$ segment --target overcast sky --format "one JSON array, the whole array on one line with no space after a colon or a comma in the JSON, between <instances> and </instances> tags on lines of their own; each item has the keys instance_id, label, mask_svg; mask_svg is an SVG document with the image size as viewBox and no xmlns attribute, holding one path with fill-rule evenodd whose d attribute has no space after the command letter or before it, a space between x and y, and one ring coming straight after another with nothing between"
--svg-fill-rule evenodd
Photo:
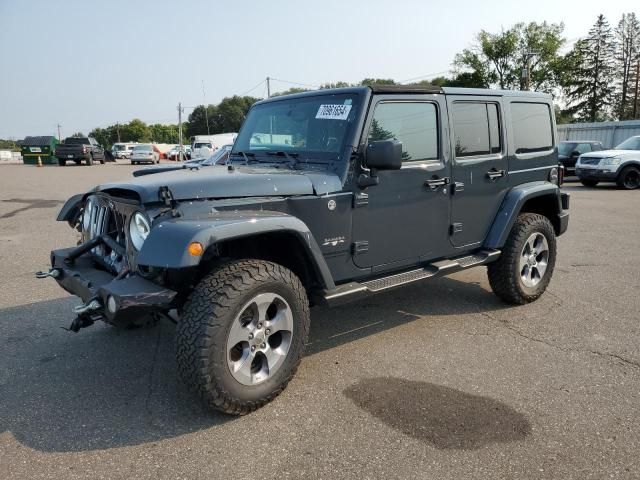
<instances>
[{"instance_id":1,"label":"overcast sky","mask_svg":"<svg viewBox=\"0 0 640 480\"><path fill-rule=\"evenodd\" d=\"M622 12L640 11L638 0L580 1L575 0L497 1L462 0L433 2L422 0L327 0L311 2L300 0L180 0L0 0L0 138L55 134L58 122L62 125L62 136L136 118L152 123L177 123L177 105L180 100L188 107L203 103L203 81L207 103L217 103L221 98L235 94L265 95L264 84L248 91L267 76L308 85L340 80L355 82L367 77L392 78L398 81L432 77L450 69L453 55L469 45L479 30L497 31L520 21L565 22L565 37L571 41L586 34L600 12L615 26ZM273 80L273 91L283 90L294 85Z\"/></svg>"}]
</instances>

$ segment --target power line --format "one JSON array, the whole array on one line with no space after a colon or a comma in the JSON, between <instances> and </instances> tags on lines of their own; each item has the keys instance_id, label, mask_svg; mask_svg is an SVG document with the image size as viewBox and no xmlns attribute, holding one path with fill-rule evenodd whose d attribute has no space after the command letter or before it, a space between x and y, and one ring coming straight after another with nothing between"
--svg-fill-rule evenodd
<instances>
[{"instance_id":1,"label":"power line","mask_svg":"<svg viewBox=\"0 0 640 480\"><path fill-rule=\"evenodd\" d=\"M258 88L261 85L267 80L263 79L257 84L253 87L245 92L239 95L240 96L244 96Z\"/></svg>"},{"instance_id":2,"label":"power line","mask_svg":"<svg viewBox=\"0 0 640 480\"><path fill-rule=\"evenodd\" d=\"M321 88L321 87L317 85L313 85L296 82L270 77L270 80L273 80L278 81L284 83L301 86L305 87L309 87L317 89Z\"/></svg>"},{"instance_id":3,"label":"power line","mask_svg":"<svg viewBox=\"0 0 640 480\"><path fill-rule=\"evenodd\" d=\"M446 70L444 71L436 72L422 75L404 80L400 81L401 85L402 84L413 81L437 76L446 74L450 72L450 70Z\"/></svg>"}]
</instances>

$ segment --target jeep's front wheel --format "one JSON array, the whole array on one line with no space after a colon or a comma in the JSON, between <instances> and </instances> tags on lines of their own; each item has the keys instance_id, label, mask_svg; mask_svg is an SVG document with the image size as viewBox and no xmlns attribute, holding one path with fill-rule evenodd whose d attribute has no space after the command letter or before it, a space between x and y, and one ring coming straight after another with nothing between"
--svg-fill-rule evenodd
<instances>
[{"instance_id":1,"label":"jeep's front wheel","mask_svg":"<svg viewBox=\"0 0 640 480\"><path fill-rule=\"evenodd\" d=\"M542 295L548 286L554 269L556 257L556 239L555 232L548 218L542 215L533 213L524 213L519 215L509 235L500 258L495 262L488 265L488 276L491 287L495 294L508 303L519 304L524 304L534 301Z\"/></svg>"},{"instance_id":2,"label":"jeep's front wheel","mask_svg":"<svg viewBox=\"0 0 640 480\"><path fill-rule=\"evenodd\" d=\"M258 260L240 260L222 265L200 281L185 304L177 329L177 361L180 374L184 381L200 395L210 407L230 414L243 415L263 406L282 392L295 373L300 362L309 330L310 318L307 294L301 282L293 272L275 263Z\"/></svg>"}]
</instances>

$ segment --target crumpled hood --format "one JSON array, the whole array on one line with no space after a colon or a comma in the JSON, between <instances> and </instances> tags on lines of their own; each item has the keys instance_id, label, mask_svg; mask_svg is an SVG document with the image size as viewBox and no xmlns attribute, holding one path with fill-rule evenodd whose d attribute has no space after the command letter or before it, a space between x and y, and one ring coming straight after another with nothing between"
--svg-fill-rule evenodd
<instances>
[{"instance_id":1,"label":"crumpled hood","mask_svg":"<svg viewBox=\"0 0 640 480\"><path fill-rule=\"evenodd\" d=\"M214 166L195 170L180 170L144 176L121 182L108 183L96 187L96 191L129 190L136 192L143 203L156 202L160 200L158 193L161 186L168 186L175 200L182 200L212 198L229 198L273 196L320 195L340 191L342 187L339 177L331 172L304 171L270 168L237 167L231 170L224 166Z\"/></svg>"},{"instance_id":2,"label":"crumpled hood","mask_svg":"<svg viewBox=\"0 0 640 480\"><path fill-rule=\"evenodd\" d=\"M581 155L581 158L600 158L619 157L624 158L629 157L640 158L640 151L632 150L621 150L609 149L611 150L606 150L586 153Z\"/></svg>"}]
</instances>

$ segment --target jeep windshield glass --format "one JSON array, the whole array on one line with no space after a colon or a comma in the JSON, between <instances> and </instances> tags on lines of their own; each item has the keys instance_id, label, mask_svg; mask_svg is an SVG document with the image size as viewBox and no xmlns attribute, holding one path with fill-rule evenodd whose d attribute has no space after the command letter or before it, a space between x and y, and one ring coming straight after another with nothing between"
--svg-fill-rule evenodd
<instances>
[{"instance_id":1,"label":"jeep windshield glass","mask_svg":"<svg viewBox=\"0 0 640 480\"><path fill-rule=\"evenodd\" d=\"M294 155L298 161L339 160L347 141L352 135L356 118L359 112L361 100L356 92L330 95L326 94L279 100L255 106L250 111L234 144L232 155L252 154L257 157L268 158L270 162L289 162Z\"/></svg>"},{"instance_id":2,"label":"jeep windshield glass","mask_svg":"<svg viewBox=\"0 0 640 480\"><path fill-rule=\"evenodd\" d=\"M631 137L615 147L615 150L640 150L640 136L635 136L637 137Z\"/></svg>"},{"instance_id":3,"label":"jeep windshield glass","mask_svg":"<svg viewBox=\"0 0 640 480\"><path fill-rule=\"evenodd\" d=\"M575 149L576 145L575 143L560 143L558 146L558 153L559 155L570 156L571 152Z\"/></svg>"}]
</instances>

